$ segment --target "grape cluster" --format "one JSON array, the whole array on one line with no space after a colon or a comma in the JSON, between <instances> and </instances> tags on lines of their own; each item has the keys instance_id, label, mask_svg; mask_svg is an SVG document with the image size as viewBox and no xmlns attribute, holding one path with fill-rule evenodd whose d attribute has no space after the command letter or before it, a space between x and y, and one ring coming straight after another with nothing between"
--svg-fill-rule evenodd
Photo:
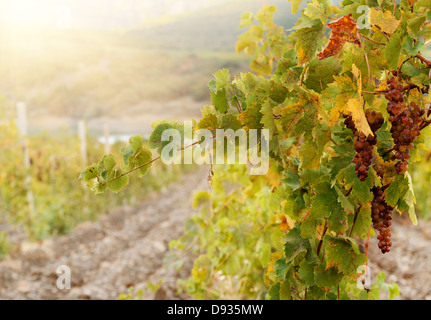
<instances>
[{"instance_id":1,"label":"grape cluster","mask_svg":"<svg viewBox=\"0 0 431 320\"><path fill-rule=\"evenodd\" d=\"M378 245L379 248L383 254L389 252L392 244L391 239L390 241L391 235L390 228L391 224L393 207L389 206L385 201L383 197L384 188L378 187L374 187L372 190L374 196L372 203L372 218L373 226L379 233L377 239L379 240Z\"/></svg>"},{"instance_id":2,"label":"grape cluster","mask_svg":"<svg viewBox=\"0 0 431 320\"><path fill-rule=\"evenodd\" d=\"M347 128L351 129L354 135L354 146L356 153L355 157L353 161L355 164L356 173L360 181L365 181L368 176L368 171L372 161L372 151L375 144L377 143L375 134L372 136L365 136L365 134L357 130L354 123L351 115L344 115L345 120L344 123ZM366 117L371 129L375 133L383 124L384 120L382 114L378 112L374 111L366 110Z\"/></svg>"},{"instance_id":3,"label":"grape cluster","mask_svg":"<svg viewBox=\"0 0 431 320\"><path fill-rule=\"evenodd\" d=\"M395 144L394 149L397 153L392 157L398 160L395 165L396 171L399 173L403 173L407 171L408 167L408 161L410 158L410 152L413 148L413 142L420 134L421 126L424 121L422 117L424 115L425 111L419 107L416 103L412 102L408 105L405 103L403 95L404 88L394 76L388 80L389 90L385 95L386 98L389 102L387 108L389 115L389 120L392 124L391 133Z\"/></svg>"}]
</instances>

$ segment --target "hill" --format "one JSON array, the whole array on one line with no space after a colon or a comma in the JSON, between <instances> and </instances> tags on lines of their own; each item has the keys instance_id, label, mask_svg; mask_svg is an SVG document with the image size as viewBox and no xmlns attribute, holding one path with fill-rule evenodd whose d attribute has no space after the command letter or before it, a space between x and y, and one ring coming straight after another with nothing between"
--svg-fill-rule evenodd
<instances>
[{"instance_id":1,"label":"hill","mask_svg":"<svg viewBox=\"0 0 431 320\"><path fill-rule=\"evenodd\" d=\"M242 13L247 11L255 13L266 4L271 5L275 5L278 9L274 16L277 24L284 26L287 28L291 28L298 17L291 14L290 4L285 0L234 0L227 3L221 4L208 8L197 10L168 19L166 23L161 23L144 28L134 30L129 33L140 38L152 46L171 49L194 50L229 51L234 51L237 36L243 32L238 29L240 18Z\"/></svg>"}]
</instances>

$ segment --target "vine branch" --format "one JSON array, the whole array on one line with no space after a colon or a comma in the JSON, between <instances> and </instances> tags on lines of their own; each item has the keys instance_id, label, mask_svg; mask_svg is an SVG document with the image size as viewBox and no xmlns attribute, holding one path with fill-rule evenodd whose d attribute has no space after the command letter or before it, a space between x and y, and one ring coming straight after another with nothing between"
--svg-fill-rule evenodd
<instances>
[{"instance_id":1,"label":"vine branch","mask_svg":"<svg viewBox=\"0 0 431 320\"><path fill-rule=\"evenodd\" d=\"M158 160L161 159L161 156L159 156L133 169L126 172L125 172L117 177L98 185L97 187L100 187L117 180L138 170L145 167ZM200 143L197 140L196 142L178 149L176 150L180 151L184 150ZM212 139L215 139L215 136L213 136Z\"/></svg>"}]
</instances>

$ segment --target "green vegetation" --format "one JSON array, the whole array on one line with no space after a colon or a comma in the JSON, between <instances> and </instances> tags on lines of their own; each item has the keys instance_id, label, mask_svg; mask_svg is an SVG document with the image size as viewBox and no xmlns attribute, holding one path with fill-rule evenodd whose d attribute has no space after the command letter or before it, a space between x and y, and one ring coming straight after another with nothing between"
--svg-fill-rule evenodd
<instances>
[{"instance_id":1,"label":"green vegetation","mask_svg":"<svg viewBox=\"0 0 431 320\"><path fill-rule=\"evenodd\" d=\"M247 29L239 38L236 49L252 56L251 72L233 76L226 68L214 73L214 78L209 84L212 105L202 108L202 118L194 123L193 130L206 129L213 135L219 129L267 130L270 134L257 142L262 156L269 148L270 168L266 175L250 176L246 166L213 166L214 176L209 176L213 186L212 192L198 192L195 198L195 207L201 207L201 214L190 219L186 225L185 236L170 245L197 256L189 279L182 282L182 287L193 297L201 299L236 298L287 300L304 300L379 299L381 290L388 291L389 299L398 295L398 285L385 283L384 274L377 275L377 283L369 286L360 279L368 270L368 238L376 235L381 254L390 254L392 214L406 214L416 226L416 198L411 175L413 163L424 161L422 150L430 154L425 142L430 135L431 113L429 95L431 61L422 55L431 38L429 19L430 1L400 1L399 5L389 0L376 1L346 0L339 7L330 5L328 0L309 1L290 33L274 23L275 7L266 5L255 14L247 13L242 16L241 25ZM160 139L165 129L177 129L181 134L186 130L179 122L157 121L153 126L150 149L141 144L139 136L131 138L126 157L121 162L108 161L110 154L85 169L79 177L95 193L126 188L129 177L160 159L158 155L147 156L152 152L160 154L167 142ZM370 7L369 26L361 29L358 23L361 13L358 7L365 4ZM219 144L216 135L211 142L213 156ZM296 11L301 1L291 0L296 6ZM180 150L191 147L181 143ZM130 159L137 159L131 166Z\"/></svg>"},{"instance_id":2,"label":"green vegetation","mask_svg":"<svg viewBox=\"0 0 431 320\"><path fill-rule=\"evenodd\" d=\"M12 118L13 109L3 102L0 106L0 165L2 169L0 173L0 214L2 218L1 225L8 225L12 228L18 226L23 228L31 240L39 239L70 232L72 228L81 222L90 220L94 221L100 215L113 208L126 204L133 205L145 198L149 193L158 191L175 179L185 170L190 170L192 166L184 166L166 167L160 163L155 165L145 180L136 180L131 182L127 190L115 197L107 195L90 195L77 179L79 169L82 165L82 159L80 155L80 141L73 133L66 129L62 133L54 135L47 132L29 137L28 142L31 165L28 169L24 163L24 154L16 126ZM90 135L87 140L87 147L88 159L92 160L100 157L104 149L104 145ZM0 258L4 256L10 247L4 232L0 229ZM118 141L112 147L113 153L118 153L126 144ZM33 194L34 204L30 204L28 196L29 192Z\"/></svg>"}]
</instances>

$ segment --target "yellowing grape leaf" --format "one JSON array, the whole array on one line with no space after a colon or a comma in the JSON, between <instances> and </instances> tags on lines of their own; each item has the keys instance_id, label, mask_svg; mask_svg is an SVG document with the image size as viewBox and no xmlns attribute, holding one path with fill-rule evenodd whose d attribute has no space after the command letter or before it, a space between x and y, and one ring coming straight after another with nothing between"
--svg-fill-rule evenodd
<instances>
[{"instance_id":1,"label":"yellowing grape leaf","mask_svg":"<svg viewBox=\"0 0 431 320\"><path fill-rule=\"evenodd\" d=\"M313 58L318 50L320 49L323 43L322 42L325 30L324 26L319 20L315 20L314 24L309 27L298 29L294 34L297 41L296 44L297 48L298 62L298 66L303 64L307 62Z\"/></svg>"},{"instance_id":2,"label":"yellowing grape leaf","mask_svg":"<svg viewBox=\"0 0 431 320\"><path fill-rule=\"evenodd\" d=\"M365 116L365 113L363 107L363 103L360 99L356 98L352 98L354 99L350 99L347 103L347 110L351 113L353 121L354 121L356 129L363 133L367 136L369 135L373 136L373 133L371 129Z\"/></svg>"},{"instance_id":3,"label":"yellowing grape leaf","mask_svg":"<svg viewBox=\"0 0 431 320\"><path fill-rule=\"evenodd\" d=\"M351 14L347 15L348 16L343 16L334 22L326 25L327 27L333 29L330 37L329 41L323 51L317 55L320 60L336 55L340 53L343 47L346 42L353 43L361 46L359 30L356 23Z\"/></svg>"},{"instance_id":4,"label":"yellowing grape leaf","mask_svg":"<svg viewBox=\"0 0 431 320\"><path fill-rule=\"evenodd\" d=\"M337 122L340 116L340 113L346 110L346 107L348 100L354 98L357 94L356 86L355 85L351 78L346 75L342 76L334 76L335 81L329 84L327 88L323 93L323 100L324 104L330 104L335 102L335 106L331 109L330 114L330 118L331 122Z\"/></svg>"},{"instance_id":5,"label":"yellowing grape leaf","mask_svg":"<svg viewBox=\"0 0 431 320\"><path fill-rule=\"evenodd\" d=\"M287 1L291 3L291 12L292 14L296 14L301 4L302 0L289 0Z\"/></svg>"},{"instance_id":6,"label":"yellowing grape leaf","mask_svg":"<svg viewBox=\"0 0 431 320\"><path fill-rule=\"evenodd\" d=\"M408 190L406 194L404 199L406 202L409 208L408 213L409 211L409 216L413 224L417 226L418 222L415 212L415 209L416 199L413 188L412 179L409 173L407 172L406 171L405 176L407 178L408 184Z\"/></svg>"},{"instance_id":7,"label":"yellowing grape leaf","mask_svg":"<svg viewBox=\"0 0 431 320\"><path fill-rule=\"evenodd\" d=\"M356 272L357 266L362 264L366 262L366 258L365 255L361 254L357 245L354 239L347 237L339 236L338 238L328 234L324 238L324 244L326 255L327 268L334 267L344 274L354 280L358 275Z\"/></svg>"},{"instance_id":8,"label":"yellowing grape leaf","mask_svg":"<svg viewBox=\"0 0 431 320\"><path fill-rule=\"evenodd\" d=\"M352 72L356 78L357 80L357 87L359 96L362 96L362 80L361 71L357 68L355 64L353 64L352 67Z\"/></svg>"},{"instance_id":9,"label":"yellowing grape leaf","mask_svg":"<svg viewBox=\"0 0 431 320\"><path fill-rule=\"evenodd\" d=\"M400 23L400 21L395 18L389 10L385 11L379 10L375 8L371 8L370 13L370 24L373 25L377 26L384 32L390 34L394 33L395 31L398 27Z\"/></svg>"}]
</instances>

